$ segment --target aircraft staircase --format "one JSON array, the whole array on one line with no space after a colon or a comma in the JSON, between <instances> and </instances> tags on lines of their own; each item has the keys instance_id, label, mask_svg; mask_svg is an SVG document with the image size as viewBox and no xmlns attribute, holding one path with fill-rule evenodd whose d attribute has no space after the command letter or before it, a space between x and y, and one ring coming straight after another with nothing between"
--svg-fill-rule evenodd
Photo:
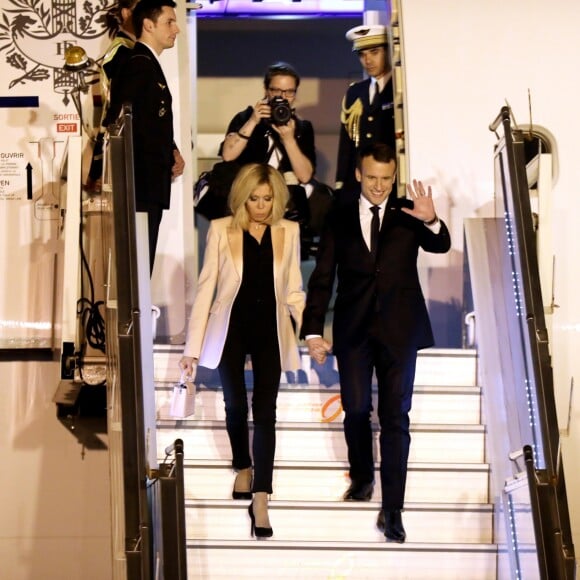
<instances>
[{"instance_id":1,"label":"aircraft staircase","mask_svg":"<svg viewBox=\"0 0 580 580\"><path fill-rule=\"evenodd\" d=\"M230 499L234 477L224 418L223 401L217 371L198 369L195 415L183 420L172 419L168 413L171 391L179 377L178 362L181 352L170 346L155 346L155 370L158 456L163 461L165 449L177 438L184 440L188 579L287 578L339 579L354 578L495 580L498 554L493 535L493 509L489 496L489 471L485 450L486 427L482 422L482 388L477 381L477 356L475 350L429 349L419 354L411 419L412 438L404 515L407 538L406 544L389 544L374 525L380 505L380 487L377 483L371 502L344 502L341 498L349 482L335 360L331 357L324 366L318 366L304 353L302 370L296 374L284 373L278 400L276 460L270 510L273 538L261 541L251 538L247 509L249 502ZM246 375L251 385L251 369Z\"/></svg>"}]
</instances>

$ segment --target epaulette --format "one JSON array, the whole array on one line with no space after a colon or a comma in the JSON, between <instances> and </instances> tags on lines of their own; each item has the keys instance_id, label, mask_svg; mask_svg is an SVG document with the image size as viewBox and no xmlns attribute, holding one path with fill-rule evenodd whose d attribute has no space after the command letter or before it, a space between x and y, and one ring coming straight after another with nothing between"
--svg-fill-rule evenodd
<instances>
[{"instance_id":1,"label":"epaulette","mask_svg":"<svg viewBox=\"0 0 580 580\"><path fill-rule=\"evenodd\" d=\"M341 112L341 122L344 126L350 139L354 141L356 147L358 147L360 137L359 128L361 115L362 116L364 107L361 99L357 98L350 107L346 108L346 96L342 99Z\"/></svg>"}]
</instances>

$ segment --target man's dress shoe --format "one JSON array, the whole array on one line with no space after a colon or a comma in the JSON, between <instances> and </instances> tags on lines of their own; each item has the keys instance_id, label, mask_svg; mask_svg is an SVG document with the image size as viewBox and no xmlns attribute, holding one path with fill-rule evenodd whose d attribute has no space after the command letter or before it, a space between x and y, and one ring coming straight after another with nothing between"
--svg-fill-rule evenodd
<instances>
[{"instance_id":1,"label":"man's dress shoe","mask_svg":"<svg viewBox=\"0 0 580 580\"><path fill-rule=\"evenodd\" d=\"M377 520L377 528L382 532L383 532L387 540L391 542L404 543L406 538L406 533L402 521L401 510L386 511L382 510L379 513Z\"/></svg>"},{"instance_id":2,"label":"man's dress shoe","mask_svg":"<svg viewBox=\"0 0 580 580\"><path fill-rule=\"evenodd\" d=\"M373 493L374 486L374 482L368 483L359 484L353 482L349 487L342 498L346 501L370 501Z\"/></svg>"}]
</instances>

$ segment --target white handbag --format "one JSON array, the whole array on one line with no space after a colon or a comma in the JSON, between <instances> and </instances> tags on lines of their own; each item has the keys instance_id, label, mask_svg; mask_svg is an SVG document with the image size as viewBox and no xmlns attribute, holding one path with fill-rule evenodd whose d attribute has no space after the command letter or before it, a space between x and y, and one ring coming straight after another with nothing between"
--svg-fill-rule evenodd
<instances>
[{"instance_id":1,"label":"white handbag","mask_svg":"<svg viewBox=\"0 0 580 580\"><path fill-rule=\"evenodd\" d=\"M174 386L173 393L171 398L169 415L174 418L185 418L195 413L195 403L196 387L191 377L186 377L183 372L182 374L180 382Z\"/></svg>"}]
</instances>

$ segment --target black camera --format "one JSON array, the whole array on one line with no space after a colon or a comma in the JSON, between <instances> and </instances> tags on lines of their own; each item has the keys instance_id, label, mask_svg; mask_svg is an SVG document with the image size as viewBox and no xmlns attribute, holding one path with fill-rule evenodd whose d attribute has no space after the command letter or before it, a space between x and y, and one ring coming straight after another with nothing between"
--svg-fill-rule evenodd
<instances>
[{"instance_id":1,"label":"black camera","mask_svg":"<svg viewBox=\"0 0 580 580\"><path fill-rule=\"evenodd\" d=\"M271 99L268 103L271 108L271 115L270 119L273 124L278 126L285 125L289 122L293 115L293 111L287 99L280 96L278 96Z\"/></svg>"}]
</instances>

